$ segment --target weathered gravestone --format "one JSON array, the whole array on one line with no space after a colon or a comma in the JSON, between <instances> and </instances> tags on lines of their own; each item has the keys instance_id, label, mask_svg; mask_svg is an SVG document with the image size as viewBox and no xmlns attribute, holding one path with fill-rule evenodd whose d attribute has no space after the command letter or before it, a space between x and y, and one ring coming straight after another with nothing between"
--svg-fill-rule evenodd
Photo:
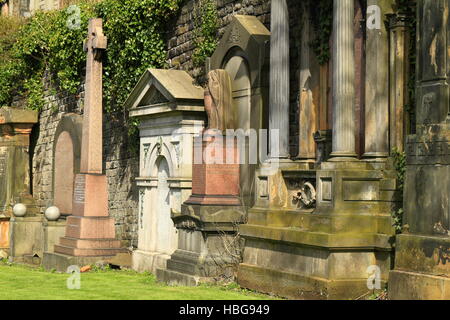
<instances>
[{"instance_id":1,"label":"weathered gravestone","mask_svg":"<svg viewBox=\"0 0 450 320\"><path fill-rule=\"evenodd\" d=\"M179 246L167 262L167 269L157 269L157 278L166 282L187 285L195 285L203 278L222 276L232 276L234 267L237 263L236 259L239 255L240 250L239 241L235 241L237 226L243 222L245 214L239 194L239 155L235 136L225 137L226 130L234 125L232 102L231 80L227 72L219 69L208 72L208 88L205 94L205 107L208 117L208 129L195 139L192 187L192 195L182 204L180 212L175 212L172 216L179 232ZM226 140L231 137L231 141Z\"/></svg>"},{"instance_id":2,"label":"weathered gravestone","mask_svg":"<svg viewBox=\"0 0 450 320\"><path fill-rule=\"evenodd\" d=\"M268 129L268 103L269 87L268 83L269 53L269 45L270 33L264 25L254 16L235 15L225 30L224 34L209 61L208 66L210 70L223 69L228 72L231 79L232 93L232 102L230 115L233 119L233 124L231 128L245 135L245 154L240 155L245 161L240 167L240 196L245 207L249 208L254 204L255 182L255 171L258 164L250 160L253 155L249 154L251 144L257 144L256 140L250 142L251 134L248 130L253 129L257 135L259 129Z\"/></svg>"},{"instance_id":3,"label":"weathered gravestone","mask_svg":"<svg viewBox=\"0 0 450 320\"><path fill-rule=\"evenodd\" d=\"M63 115L57 126L54 137L53 156L53 190L54 198L53 205L59 208L62 215L71 215L73 211L73 197L75 176L80 172L81 151L82 129L82 115L68 113Z\"/></svg>"},{"instance_id":4,"label":"weathered gravestone","mask_svg":"<svg viewBox=\"0 0 450 320\"><path fill-rule=\"evenodd\" d=\"M115 239L115 233L114 218L109 217L108 210L107 176L103 174L102 143L102 120L102 53L106 48L106 38L102 32L102 19L90 19L89 24L88 38L85 43L85 49L87 53L85 106L84 111L81 150L80 174L76 174L73 192L72 216L67 217L66 234L55 247L55 253L45 253L43 264L48 269L54 268L64 271L69 265L91 263L113 256L122 251L120 247L120 241Z\"/></svg>"},{"instance_id":5,"label":"weathered gravestone","mask_svg":"<svg viewBox=\"0 0 450 320\"><path fill-rule=\"evenodd\" d=\"M450 244L450 94L449 86L450 76L450 22L449 18L450 0L419 0L418 5L417 27L418 33L417 103L416 107L417 121L416 134L408 137L406 145L407 163L404 198L404 232L397 237L396 248L395 270L390 272L389 295L391 299L450 299L450 266L449 262Z\"/></svg>"},{"instance_id":6,"label":"weathered gravestone","mask_svg":"<svg viewBox=\"0 0 450 320\"><path fill-rule=\"evenodd\" d=\"M29 143L29 138L32 127L37 121L37 112L18 108L2 107L0 110L0 250L10 247L10 254L15 261L23 260L24 255L29 255L38 254L42 257L42 249L34 245L34 238L41 239L40 225L41 223L41 217L37 215L37 208L30 194ZM12 217L12 207L18 203L24 203L27 207L27 213L25 217Z\"/></svg>"},{"instance_id":7,"label":"weathered gravestone","mask_svg":"<svg viewBox=\"0 0 450 320\"><path fill-rule=\"evenodd\" d=\"M193 85L194 80L185 71L149 69L143 75L125 102L125 107L130 110L130 116L140 120L140 175L136 180L139 190L138 248L133 252L132 263L134 270L156 272L157 268L165 269L167 260L178 246L178 233L171 218L171 211L180 212L182 203L191 195L192 181L193 144L194 135L198 134L203 128L205 116L203 104L203 88Z\"/></svg>"}]
</instances>

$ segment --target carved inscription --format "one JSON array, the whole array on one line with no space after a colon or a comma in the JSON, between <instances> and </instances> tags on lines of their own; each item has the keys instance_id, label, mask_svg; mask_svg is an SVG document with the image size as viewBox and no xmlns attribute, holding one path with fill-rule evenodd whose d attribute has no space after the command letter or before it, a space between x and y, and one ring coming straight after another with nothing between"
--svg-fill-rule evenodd
<instances>
[{"instance_id":1,"label":"carved inscription","mask_svg":"<svg viewBox=\"0 0 450 320\"><path fill-rule=\"evenodd\" d=\"M77 175L75 180L74 191L74 202L76 203L83 204L85 201L85 175Z\"/></svg>"},{"instance_id":2,"label":"carved inscription","mask_svg":"<svg viewBox=\"0 0 450 320\"><path fill-rule=\"evenodd\" d=\"M408 142L406 150L408 160L408 164L415 164L438 163L446 164L450 163L450 141L427 141L423 142Z\"/></svg>"},{"instance_id":3,"label":"carved inscription","mask_svg":"<svg viewBox=\"0 0 450 320\"><path fill-rule=\"evenodd\" d=\"M5 150L0 150L0 176L6 175L7 159L7 151Z\"/></svg>"}]
</instances>

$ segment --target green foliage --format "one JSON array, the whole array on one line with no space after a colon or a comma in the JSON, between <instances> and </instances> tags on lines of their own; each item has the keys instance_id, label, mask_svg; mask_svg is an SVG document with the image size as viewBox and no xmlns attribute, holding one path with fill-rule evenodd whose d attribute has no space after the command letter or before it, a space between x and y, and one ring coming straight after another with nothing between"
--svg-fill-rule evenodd
<instances>
[{"instance_id":1,"label":"green foliage","mask_svg":"<svg viewBox=\"0 0 450 320\"><path fill-rule=\"evenodd\" d=\"M216 5L214 0L199 0L198 6L194 10L194 44L195 48L192 56L193 62L195 66L202 66L207 58L213 54L218 44L218 38L217 36L219 23Z\"/></svg>"},{"instance_id":2,"label":"green foliage","mask_svg":"<svg viewBox=\"0 0 450 320\"><path fill-rule=\"evenodd\" d=\"M396 172L396 176L398 185L397 190L398 190L400 207L396 208L392 213L394 221L394 226L397 233L401 233L403 224L403 215L404 211L402 206L403 204L403 194L405 178L406 168L406 152L401 152L397 149L393 149L392 153L394 168Z\"/></svg>"},{"instance_id":3,"label":"green foliage","mask_svg":"<svg viewBox=\"0 0 450 320\"><path fill-rule=\"evenodd\" d=\"M329 61L331 57L330 38L332 33L333 23L333 1L327 0L310 0L309 5L311 12L311 20L316 36L314 40L312 40L310 44L314 51L320 65L324 65Z\"/></svg>"},{"instance_id":4,"label":"green foliage","mask_svg":"<svg viewBox=\"0 0 450 320\"><path fill-rule=\"evenodd\" d=\"M165 43L165 30L167 19L179 9L180 0L106 0L96 5L95 10L97 16L104 19L104 31L108 39L108 46L105 64L104 92L107 111L118 111L143 72L148 68L160 68L165 67L166 52Z\"/></svg>"},{"instance_id":5,"label":"green foliage","mask_svg":"<svg viewBox=\"0 0 450 320\"><path fill-rule=\"evenodd\" d=\"M0 61L0 104L10 104L14 95L19 94L27 98L27 107L40 111L44 103L44 85L42 78L44 74L49 74L48 79L53 87L74 95L80 86L86 59L86 55L83 50L83 42L87 33L88 19L94 17L103 18L104 32L108 39L108 45L104 66L104 98L106 110L110 112L120 111L123 103L145 69L151 67L160 68L165 66L166 51L165 46L165 26L169 17L177 11L181 0L105 0L94 4L85 0L76 2L80 9L80 28L68 28L68 22L73 13L67 10L44 12L36 12L14 36L16 40L13 45L6 48L8 59Z\"/></svg>"}]
</instances>

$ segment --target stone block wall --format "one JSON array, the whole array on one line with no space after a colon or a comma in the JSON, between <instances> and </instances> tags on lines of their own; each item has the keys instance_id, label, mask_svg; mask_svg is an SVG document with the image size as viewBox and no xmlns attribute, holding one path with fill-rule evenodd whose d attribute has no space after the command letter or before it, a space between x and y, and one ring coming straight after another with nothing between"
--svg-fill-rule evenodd
<instances>
[{"instance_id":1,"label":"stone block wall","mask_svg":"<svg viewBox=\"0 0 450 320\"><path fill-rule=\"evenodd\" d=\"M138 192L134 180L138 175L139 166L138 153L131 146L125 119L126 115L121 113L111 115L104 114L104 168L108 178L110 215L116 219L116 229L117 237L122 240L124 246L137 246ZM46 103L39 117L39 125L34 128L31 139L32 192L42 213L53 203L53 140L58 123L64 113L70 112L82 114L83 106L84 90L82 86L76 95L71 95L60 93L52 95L49 89L45 99ZM190 57L194 51L193 34L194 23L193 18L193 8L195 0L187 0L175 18L168 25L167 43L168 49L168 62L170 68L185 70L200 84L204 83L205 75L205 67L195 67ZM288 4L291 9L290 22L291 52L290 137L291 155L296 157L298 150L298 128L299 62L300 8L295 0L288 0ZM254 15L270 30L270 0L216 0L219 19L219 39L234 15ZM22 101L16 101L14 105L20 105Z\"/></svg>"},{"instance_id":2,"label":"stone block wall","mask_svg":"<svg viewBox=\"0 0 450 320\"><path fill-rule=\"evenodd\" d=\"M109 207L109 214L115 218L117 238L121 240L124 247L137 246L137 231L138 191L133 178L138 177L138 153L129 144L128 129L125 124L124 113L111 115L104 114L103 146L104 162L103 166L108 179ZM48 206L53 205L53 146L56 129L63 114L68 112L82 114L83 110L84 90L82 86L76 95L71 95L60 93L52 95L48 89L45 99L45 106L39 116L39 124L33 128L30 151L32 172L32 193L42 214ZM15 105L20 105L22 101L16 101Z\"/></svg>"},{"instance_id":3,"label":"stone block wall","mask_svg":"<svg viewBox=\"0 0 450 320\"><path fill-rule=\"evenodd\" d=\"M193 62L190 58L195 48L193 43L194 33L193 9L198 0L187 0L181 9L178 15L171 23L172 27L168 34L168 61L170 68L185 70L201 85L205 83L205 68L194 66ZM290 36L291 66L290 123L290 138L291 156L296 156L298 152L298 124L299 120L298 107L299 83L299 47L300 43L299 38L300 30L300 8L298 0L288 0L288 5L290 9ZM233 15L249 15L256 16L270 31L270 0L216 0L218 16L219 16L219 31L218 38L221 38L225 29L232 19Z\"/></svg>"}]
</instances>

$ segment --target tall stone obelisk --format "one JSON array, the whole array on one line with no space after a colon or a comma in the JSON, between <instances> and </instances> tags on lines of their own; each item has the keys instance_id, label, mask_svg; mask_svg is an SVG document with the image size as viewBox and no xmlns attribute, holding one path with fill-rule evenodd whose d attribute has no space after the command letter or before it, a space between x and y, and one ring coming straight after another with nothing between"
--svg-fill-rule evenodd
<instances>
[{"instance_id":1,"label":"tall stone obelisk","mask_svg":"<svg viewBox=\"0 0 450 320\"><path fill-rule=\"evenodd\" d=\"M101 19L90 19L88 37L83 47L87 53L85 96L86 96L83 120L82 145L80 172L75 179L73 202L73 215L68 217L65 237L60 239L60 244L55 246L55 252L72 256L85 257L112 256L119 251L120 241L115 239L115 232L114 219L108 216L107 176L103 174L102 142L102 54L106 48L107 40L103 33Z\"/></svg>"}]
</instances>

